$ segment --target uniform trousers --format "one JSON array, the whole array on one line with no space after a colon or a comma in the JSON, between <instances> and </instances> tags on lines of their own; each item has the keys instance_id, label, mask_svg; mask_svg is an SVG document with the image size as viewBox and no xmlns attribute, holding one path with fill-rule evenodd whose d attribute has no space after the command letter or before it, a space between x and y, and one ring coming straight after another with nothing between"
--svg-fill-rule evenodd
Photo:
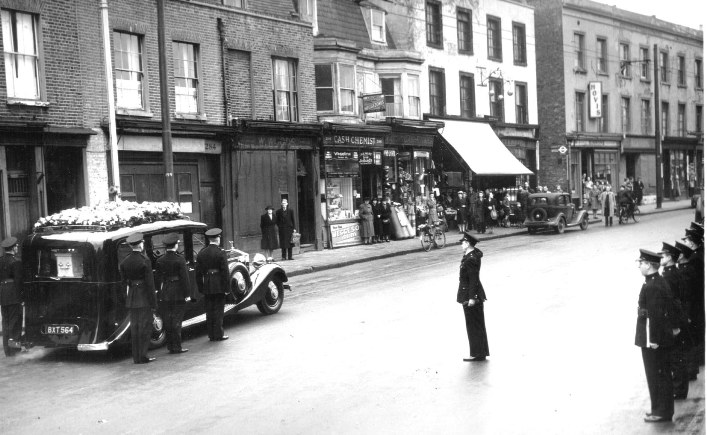
<instances>
[{"instance_id":1,"label":"uniform trousers","mask_svg":"<svg viewBox=\"0 0 707 435\"><path fill-rule=\"evenodd\" d=\"M680 397L684 398L688 395L689 385L689 381L688 362L692 346L683 339L687 332L683 331L675 338L679 341L672 347L670 359L672 374L673 386L673 390L675 397Z\"/></svg>"},{"instance_id":2,"label":"uniform trousers","mask_svg":"<svg viewBox=\"0 0 707 435\"><path fill-rule=\"evenodd\" d=\"M672 418L674 411L673 386L671 377L670 364L671 347L665 347L661 346L655 349L641 347L644 366L651 402L651 415L667 418Z\"/></svg>"},{"instance_id":3,"label":"uniform trousers","mask_svg":"<svg viewBox=\"0 0 707 435\"><path fill-rule=\"evenodd\" d=\"M134 363L140 363L146 360L152 332L153 316L151 307L142 307L138 308L130 308L130 323L132 354Z\"/></svg>"},{"instance_id":4,"label":"uniform trousers","mask_svg":"<svg viewBox=\"0 0 707 435\"><path fill-rule=\"evenodd\" d=\"M21 304L10 304L1 306L3 340L3 345L5 356L12 356L19 352L19 348L13 348L9 347L9 339L19 341L21 337L22 321L22 308Z\"/></svg>"},{"instance_id":5,"label":"uniform trousers","mask_svg":"<svg viewBox=\"0 0 707 435\"><path fill-rule=\"evenodd\" d=\"M224 336L223 323L225 298L225 294L221 293L216 294L207 294L204 298L207 333L210 340L216 340L221 338Z\"/></svg>"},{"instance_id":6,"label":"uniform trousers","mask_svg":"<svg viewBox=\"0 0 707 435\"><path fill-rule=\"evenodd\" d=\"M183 317L186 309L186 302L182 300L183 301L162 301L160 304L160 309L165 328L167 347L169 351L179 351L182 349L181 334Z\"/></svg>"},{"instance_id":7,"label":"uniform trousers","mask_svg":"<svg viewBox=\"0 0 707 435\"><path fill-rule=\"evenodd\" d=\"M472 307L464 306L463 309L465 318L466 328L468 338L471 357L485 357L490 355L485 323L485 318L484 314L483 303L478 303Z\"/></svg>"}]
</instances>

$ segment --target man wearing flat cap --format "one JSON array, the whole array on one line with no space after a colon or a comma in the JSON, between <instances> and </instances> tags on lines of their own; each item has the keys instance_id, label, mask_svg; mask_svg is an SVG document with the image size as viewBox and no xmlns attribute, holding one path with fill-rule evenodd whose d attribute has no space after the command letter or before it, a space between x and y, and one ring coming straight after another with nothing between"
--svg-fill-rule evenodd
<instances>
[{"instance_id":1,"label":"man wearing flat cap","mask_svg":"<svg viewBox=\"0 0 707 435\"><path fill-rule=\"evenodd\" d=\"M197 286L200 292L204 294L207 334L210 341L219 341L228 340L228 336L224 335L223 324L225 298L229 291L229 276L227 256L226 252L220 248L221 235L222 231L218 228L209 229L205 234L209 241L209 245L200 251L197 256L196 274Z\"/></svg>"},{"instance_id":2,"label":"man wearing flat cap","mask_svg":"<svg viewBox=\"0 0 707 435\"><path fill-rule=\"evenodd\" d=\"M3 345L5 356L9 357L15 355L20 349L9 346L9 339L19 342L21 337L22 317L21 297L22 275L23 270L21 262L15 257L18 251L18 240L14 237L8 237L0 243L0 247L4 249L4 254L0 259L0 306L2 319Z\"/></svg>"},{"instance_id":3,"label":"man wearing flat cap","mask_svg":"<svg viewBox=\"0 0 707 435\"><path fill-rule=\"evenodd\" d=\"M638 267L645 279L639 295L635 339L635 345L641 348L643 361L651 402L651 410L643 420L650 423L667 421L671 421L674 413L673 390L670 361L671 348L679 331L679 320L676 315L670 290L668 284L659 274L660 255L645 249L640 249L640 255L638 259Z\"/></svg>"},{"instance_id":4,"label":"man wearing flat cap","mask_svg":"<svg viewBox=\"0 0 707 435\"><path fill-rule=\"evenodd\" d=\"M152 331L153 319L153 313L157 308L157 301L154 283L151 260L143 253L144 241L143 234L136 233L129 236L126 240L133 251L118 265L123 285L128 289L126 301L126 305L130 313L130 325L133 359L135 364L142 364L151 362L156 359L147 355Z\"/></svg>"},{"instance_id":5,"label":"man wearing flat cap","mask_svg":"<svg viewBox=\"0 0 707 435\"><path fill-rule=\"evenodd\" d=\"M678 315L680 332L675 338L675 342L671 352L671 365L673 384L674 399L686 399L689 387L688 363L692 342L689 331L689 321L688 317L689 303L689 295L682 276L677 267L677 261L680 255L680 250L673 246L664 242L661 250L657 253L661 255L660 264L662 268L661 275L670 288L676 314Z\"/></svg>"},{"instance_id":6,"label":"man wearing flat cap","mask_svg":"<svg viewBox=\"0 0 707 435\"><path fill-rule=\"evenodd\" d=\"M459 283L457 297L457 303L461 304L463 309L470 351L468 359L464 357L464 361L484 361L489 354L489 349L485 323L484 310L485 292L480 280L480 270L483 253L474 246L479 242L477 238L467 231L461 240L461 246L464 253L460 267Z\"/></svg>"},{"instance_id":7,"label":"man wearing flat cap","mask_svg":"<svg viewBox=\"0 0 707 435\"><path fill-rule=\"evenodd\" d=\"M186 260L177 251L179 241L178 234L170 233L165 236L163 240L166 251L164 255L157 260L156 265L157 276L161 285L159 293L160 309L164 323L166 335L167 347L171 354L180 354L189 350L182 348L181 334L182 322L186 307L186 302L190 300L190 285Z\"/></svg>"}]
</instances>

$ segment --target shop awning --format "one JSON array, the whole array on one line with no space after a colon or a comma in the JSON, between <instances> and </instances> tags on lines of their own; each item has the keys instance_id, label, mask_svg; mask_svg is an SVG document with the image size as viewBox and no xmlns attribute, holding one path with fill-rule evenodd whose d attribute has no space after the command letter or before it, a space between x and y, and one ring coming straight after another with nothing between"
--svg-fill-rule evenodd
<instances>
[{"instance_id":1,"label":"shop awning","mask_svg":"<svg viewBox=\"0 0 707 435\"><path fill-rule=\"evenodd\" d=\"M478 175L531 175L532 171L526 168L506 147L496 135L489 125L485 123L445 120L429 119L433 121L442 121L445 126L439 130L441 135L462 158L474 173Z\"/></svg>"}]
</instances>

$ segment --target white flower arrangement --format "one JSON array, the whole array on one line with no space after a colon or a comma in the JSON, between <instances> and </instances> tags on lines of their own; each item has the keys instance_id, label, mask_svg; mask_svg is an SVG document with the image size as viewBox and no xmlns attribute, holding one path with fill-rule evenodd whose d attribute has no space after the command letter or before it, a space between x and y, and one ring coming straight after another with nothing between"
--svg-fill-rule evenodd
<instances>
[{"instance_id":1,"label":"white flower arrangement","mask_svg":"<svg viewBox=\"0 0 707 435\"><path fill-rule=\"evenodd\" d=\"M132 226L150 222L180 219L185 218L177 203L167 202L144 202L140 203L127 201L119 202L102 202L94 206L87 206L69 209L41 218L34 225L34 229L57 226L100 226L109 229Z\"/></svg>"}]
</instances>

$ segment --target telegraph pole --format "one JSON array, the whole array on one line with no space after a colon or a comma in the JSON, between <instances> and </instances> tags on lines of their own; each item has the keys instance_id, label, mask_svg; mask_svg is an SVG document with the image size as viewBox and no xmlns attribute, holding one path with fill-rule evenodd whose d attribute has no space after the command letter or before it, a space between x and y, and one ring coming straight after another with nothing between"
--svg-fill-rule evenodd
<instances>
[{"instance_id":1,"label":"telegraph pole","mask_svg":"<svg viewBox=\"0 0 707 435\"><path fill-rule=\"evenodd\" d=\"M663 189L662 162L662 121L661 114L660 91L660 81L658 59L658 47L655 43L653 49L654 69L654 102L655 124L655 159L656 181L656 209L662 209Z\"/></svg>"},{"instance_id":2,"label":"telegraph pole","mask_svg":"<svg viewBox=\"0 0 707 435\"><path fill-rule=\"evenodd\" d=\"M160 95L161 101L162 131L163 158L165 171L165 186L166 200L172 202L176 202L176 197L174 176L171 128L169 97L167 74L166 41L165 32L164 9L164 0L157 0L158 14L158 40L159 62Z\"/></svg>"}]
</instances>

